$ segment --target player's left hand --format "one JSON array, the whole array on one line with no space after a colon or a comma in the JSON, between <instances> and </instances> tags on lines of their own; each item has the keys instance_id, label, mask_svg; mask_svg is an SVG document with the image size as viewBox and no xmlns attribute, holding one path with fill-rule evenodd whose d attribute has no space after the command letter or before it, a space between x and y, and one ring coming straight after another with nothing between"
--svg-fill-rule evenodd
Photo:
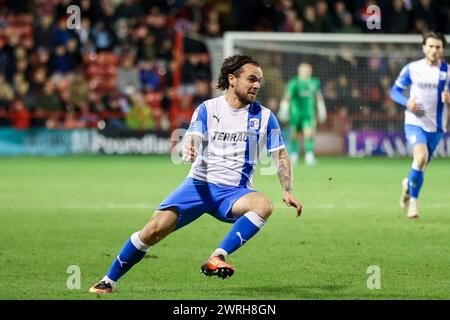
<instances>
[{"instance_id":1,"label":"player's left hand","mask_svg":"<svg viewBox=\"0 0 450 320\"><path fill-rule=\"evenodd\" d=\"M302 206L300 202L289 192L285 192L283 198L283 200L288 207L290 207L292 206L296 208L297 216L299 218L302 212Z\"/></svg>"},{"instance_id":2,"label":"player's left hand","mask_svg":"<svg viewBox=\"0 0 450 320\"><path fill-rule=\"evenodd\" d=\"M190 145L186 145L184 146L183 155L183 161L187 163L193 163L195 160L197 156L197 150L195 147L195 146Z\"/></svg>"}]
</instances>

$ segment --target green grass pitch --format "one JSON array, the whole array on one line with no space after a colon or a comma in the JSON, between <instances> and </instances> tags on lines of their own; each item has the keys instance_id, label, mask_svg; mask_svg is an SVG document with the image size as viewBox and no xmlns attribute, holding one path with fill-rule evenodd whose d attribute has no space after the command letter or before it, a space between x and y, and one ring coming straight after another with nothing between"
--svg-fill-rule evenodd
<instances>
[{"instance_id":1,"label":"green grass pitch","mask_svg":"<svg viewBox=\"0 0 450 320\"><path fill-rule=\"evenodd\" d=\"M156 206L183 180L189 170L189 165L173 165L168 157L124 156L78 156L62 157L0 158L0 299L279 299L450 299L450 175L448 159L434 159L426 174L421 196L421 219L412 222L398 206L401 178L407 174L411 160L381 158L359 159L321 157L317 167L309 168L300 163L296 168L294 185L296 194L305 207L302 217L296 219L294 209L283 206L277 176L264 176L257 170L253 185L273 201L275 210L263 230L228 259L236 268L236 274L230 279L205 278L199 271L200 265L224 237L231 226L205 215L190 225L176 232L154 247L142 262L135 266L119 283L114 294L100 297L87 293L88 288L104 274L127 238L146 223ZM69 289L67 269L71 265L79 266L81 289ZM381 289L368 289L369 266L379 266Z\"/></svg>"}]
</instances>

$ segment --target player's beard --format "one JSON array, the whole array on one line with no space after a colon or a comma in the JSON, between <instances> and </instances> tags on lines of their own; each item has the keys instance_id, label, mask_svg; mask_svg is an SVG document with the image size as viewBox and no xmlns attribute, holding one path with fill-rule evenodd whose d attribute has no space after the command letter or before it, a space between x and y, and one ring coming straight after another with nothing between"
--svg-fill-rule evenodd
<instances>
[{"instance_id":1,"label":"player's beard","mask_svg":"<svg viewBox=\"0 0 450 320\"><path fill-rule=\"evenodd\" d=\"M248 91L245 92L236 87L235 92L236 95L239 101L244 105L250 104L250 103L254 102L255 99L257 94L257 90L252 96Z\"/></svg>"}]
</instances>

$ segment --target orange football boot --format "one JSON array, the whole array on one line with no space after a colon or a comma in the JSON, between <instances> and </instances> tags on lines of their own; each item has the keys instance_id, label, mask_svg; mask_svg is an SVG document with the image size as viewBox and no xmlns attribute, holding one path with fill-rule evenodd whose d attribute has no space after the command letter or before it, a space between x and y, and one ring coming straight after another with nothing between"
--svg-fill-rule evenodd
<instances>
[{"instance_id":1,"label":"orange football boot","mask_svg":"<svg viewBox=\"0 0 450 320\"><path fill-rule=\"evenodd\" d=\"M89 289L89 293L94 293L103 294L112 293L113 289L112 285L109 283L105 281L100 281Z\"/></svg>"},{"instance_id":2,"label":"orange football boot","mask_svg":"<svg viewBox=\"0 0 450 320\"><path fill-rule=\"evenodd\" d=\"M201 267L200 271L206 276L213 276L215 275L223 279L231 277L234 274L235 270L233 266L225 262L225 259L223 255L214 256L209 258Z\"/></svg>"}]
</instances>

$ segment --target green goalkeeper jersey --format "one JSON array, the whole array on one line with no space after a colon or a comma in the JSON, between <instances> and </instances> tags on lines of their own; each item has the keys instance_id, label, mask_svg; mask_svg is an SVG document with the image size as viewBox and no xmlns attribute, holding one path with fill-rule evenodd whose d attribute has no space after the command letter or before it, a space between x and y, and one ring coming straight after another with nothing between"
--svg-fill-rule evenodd
<instances>
[{"instance_id":1,"label":"green goalkeeper jersey","mask_svg":"<svg viewBox=\"0 0 450 320\"><path fill-rule=\"evenodd\" d=\"M291 114L301 115L303 117L309 117L313 118L315 114L316 102L316 96L320 89L320 80L312 76L309 80L302 80L298 77L294 77L289 81L286 92L291 98L290 103Z\"/></svg>"}]
</instances>

